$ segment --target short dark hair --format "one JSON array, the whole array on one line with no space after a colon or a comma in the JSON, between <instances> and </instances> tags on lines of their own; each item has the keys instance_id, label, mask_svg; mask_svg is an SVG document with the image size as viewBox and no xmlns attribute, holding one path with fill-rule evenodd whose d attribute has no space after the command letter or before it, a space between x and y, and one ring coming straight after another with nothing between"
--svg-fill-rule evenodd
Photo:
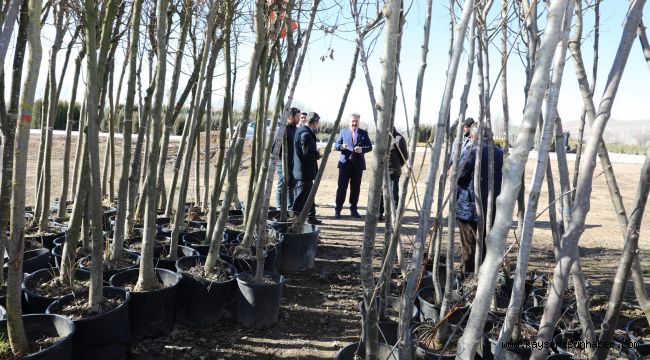
<instances>
[{"instance_id":1,"label":"short dark hair","mask_svg":"<svg viewBox=\"0 0 650 360\"><path fill-rule=\"evenodd\" d=\"M320 120L320 116L315 112L311 112L307 115L307 119L308 123L318 122Z\"/></svg>"},{"instance_id":2,"label":"short dark hair","mask_svg":"<svg viewBox=\"0 0 650 360\"><path fill-rule=\"evenodd\" d=\"M471 127L475 122L473 118L469 117L471 118L466 118L464 122L463 121L463 125L467 127Z\"/></svg>"},{"instance_id":3,"label":"short dark hair","mask_svg":"<svg viewBox=\"0 0 650 360\"><path fill-rule=\"evenodd\" d=\"M301 112L301 116L305 116L306 117L308 115L307 112Z\"/></svg>"},{"instance_id":4,"label":"short dark hair","mask_svg":"<svg viewBox=\"0 0 650 360\"><path fill-rule=\"evenodd\" d=\"M300 109L293 107L290 110L290 116L295 116L301 113Z\"/></svg>"}]
</instances>

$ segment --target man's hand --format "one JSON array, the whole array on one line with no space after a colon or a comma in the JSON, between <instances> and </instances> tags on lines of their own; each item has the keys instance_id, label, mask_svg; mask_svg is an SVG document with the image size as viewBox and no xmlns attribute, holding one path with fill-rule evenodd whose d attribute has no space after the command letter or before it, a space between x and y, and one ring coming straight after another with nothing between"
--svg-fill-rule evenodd
<instances>
[{"instance_id":1,"label":"man's hand","mask_svg":"<svg viewBox=\"0 0 650 360\"><path fill-rule=\"evenodd\" d=\"M354 146L354 152L358 153L362 153L362 148L360 146L356 146L355 148Z\"/></svg>"},{"instance_id":2,"label":"man's hand","mask_svg":"<svg viewBox=\"0 0 650 360\"><path fill-rule=\"evenodd\" d=\"M343 150L347 150L348 149L348 145L344 143L341 145L341 149Z\"/></svg>"}]
</instances>

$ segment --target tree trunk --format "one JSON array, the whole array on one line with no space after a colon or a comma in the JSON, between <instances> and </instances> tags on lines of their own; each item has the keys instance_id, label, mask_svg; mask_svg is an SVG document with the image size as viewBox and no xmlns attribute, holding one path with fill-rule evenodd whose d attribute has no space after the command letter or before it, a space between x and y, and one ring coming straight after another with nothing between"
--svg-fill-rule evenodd
<instances>
[{"instance_id":1,"label":"tree trunk","mask_svg":"<svg viewBox=\"0 0 650 360\"><path fill-rule=\"evenodd\" d=\"M85 55L85 51L83 48L79 53L75 62L75 73L72 88L72 92L67 114L66 129L66 136L64 145L63 164L69 164L70 158L70 153L72 130L75 120L74 120L77 90L79 83L79 78L81 70L81 65L83 58ZM61 191L59 198L59 206L57 216L60 217L67 217L67 204L69 180L70 176L69 174L70 170L70 166L63 166L62 182ZM78 133L80 133L82 129L78 128Z\"/></svg>"},{"instance_id":2,"label":"tree trunk","mask_svg":"<svg viewBox=\"0 0 650 360\"><path fill-rule=\"evenodd\" d=\"M228 215L230 207L234 197L237 184L237 176L241 161L246 130L246 125L242 123L236 135L238 138L233 152L232 161L228 174L228 180L225 197L210 241L210 247L204 267L205 273L211 273L217 261L219 246ZM266 44L266 29L264 15L264 7L265 1L261 0L257 0L255 12L255 30L256 38L249 65L249 70L243 105L242 119L246 119L250 118L252 98L257 80L257 75L260 59L263 49Z\"/></svg>"},{"instance_id":3,"label":"tree trunk","mask_svg":"<svg viewBox=\"0 0 650 360\"><path fill-rule=\"evenodd\" d=\"M218 145L218 156L212 188L210 208L208 215L208 227L206 233L206 240L211 239L217 217L217 210L219 206L219 198L221 193L221 189L223 184L221 180L224 169L224 163L226 148L226 133L230 116L232 110L230 97L232 84L232 78L230 36L233 18L232 0L226 0L225 7L225 15L223 36L224 50L224 62L225 82L224 97L222 109L222 114L219 125L220 127Z\"/></svg>"},{"instance_id":4,"label":"tree trunk","mask_svg":"<svg viewBox=\"0 0 650 360\"><path fill-rule=\"evenodd\" d=\"M567 286L568 274L566 270L571 268L575 260L578 241L583 231L586 215L589 210L593 171L596 165L595 158L599 144L613 104L620 81L636 32L637 27L641 18L644 0L639 0L631 3L620 44L614 60L601 102L598 115L590 131L589 140L587 144L579 176L572 222L562 238L562 252L560 261L556 266L553 278L553 291L550 291L545 311L541 321L537 341L550 341L555 322L559 315L562 297ZM533 359L538 360L545 356L548 349L538 349L533 351Z\"/></svg>"},{"instance_id":5,"label":"tree trunk","mask_svg":"<svg viewBox=\"0 0 650 360\"><path fill-rule=\"evenodd\" d=\"M532 245L538 203L548 162L551 142L553 138L553 130L557 113L557 106L564 68L568 40L574 8L573 2L569 2L565 11L562 32L562 37L555 50L553 66L553 76L549 85L546 103L546 117L544 122L536 167L533 174L533 179L529 193L523 229L519 242L519 250L512 293L505 320L502 327L495 353L495 358L499 360L503 353L504 344L511 340L513 331L518 324L524 300L524 290L530 252ZM549 183L554 180L552 178L548 178Z\"/></svg>"},{"instance_id":6,"label":"tree trunk","mask_svg":"<svg viewBox=\"0 0 650 360\"><path fill-rule=\"evenodd\" d=\"M509 107L507 87L507 75L508 53L507 49L508 45L507 39L508 27L507 19L508 15L508 9L507 11L508 1L506 0L501 0L502 5L501 10L501 45L502 65L500 78L500 82L502 102L502 113L503 119L502 123L504 132L504 145L503 149L504 153L504 160L506 160L509 154Z\"/></svg>"},{"instance_id":7,"label":"tree trunk","mask_svg":"<svg viewBox=\"0 0 650 360\"><path fill-rule=\"evenodd\" d=\"M159 155L159 142L162 131L161 127L163 99L165 90L167 43L166 37L168 0L159 0L157 6L157 27L156 34L157 48L156 89L151 116L152 127L150 134L150 141L148 162L143 195L145 200L144 215L144 232L142 242L139 277L135 289L139 291L150 291L157 288L158 282L155 275L153 257L154 243L157 230L156 222L158 198L157 174Z\"/></svg>"},{"instance_id":8,"label":"tree trunk","mask_svg":"<svg viewBox=\"0 0 650 360\"><path fill-rule=\"evenodd\" d=\"M9 96L9 107L8 112L5 112L4 93L4 81L1 85L3 89L3 93L0 102L3 106L2 115L5 119L2 123L2 173L0 189L0 203L5 204L10 204L12 197L12 186L14 159L14 151L21 87L22 73L27 41L29 20L26 9L27 5L26 0L23 5L23 10L20 14L18 33L16 39L14 51L14 56L12 68L11 88ZM11 210L11 206L0 207L0 229L7 229L10 221ZM4 253L7 247L8 234L6 232L0 232L0 253ZM0 273L0 284L5 283L5 276L4 271ZM7 15L5 21L10 20ZM2 31L10 31L6 28ZM0 39L4 39L1 35Z\"/></svg>"},{"instance_id":9,"label":"tree trunk","mask_svg":"<svg viewBox=\"0 0 650 360\"><path fill-rule=\"evenodd\" d=\"M0 37L0 63L4 65L7 52L12 35L15 23L18 18L18 12L20 5L25 1L21 0L11 0L6 6L6 13L2 21L3 28Z\"/></svg>"},{"instance_id":10,"label":"tree trunk","mask_svg":"<svg viewBox=\"0 0 650 360\"><path fill-rule=\"evenodd\" d=\"M624 247L614 281L605 318L601 327L603 330L600 335L599 341L612 341L621 306L621 302L629 277L631 268L635 257L638 257L637 251L642 220L650 188L650 152L648 150L641 174L635 202L635 206L629 222ZM610 349L603 347L596 349L595 360L601 360L605 358Z\"/></svg>"},{"instance_id":11,"label":"tree trunk","mask_svg":"<svg viewBox=\"0 0 650 360\"><path fill-rule=\"evenodd\" d=\"M139 39L139 31L137 31L140 25L141 15L143 0L137 0L132 4L131 29L128 53L129 72L127 85L126 102L124 109L124 120L122 132L123 144L123 152L122 159L121 174L118 187L117 209L114 234L111 252L111 260L114 261L121 259L123 251L123 244L126 233L125 225L128 189L129 167L131 156L132 121L134 104L138 47Z\"/></svg>"},{"instance_id":12,"label":"tree trunk","mask_svg":"<svg viewBox=\"0 0 650 360\"><path fill-rule=\"evenodd\" d=\"M181 180L173 223L171 246L172 250L175 250L178 244L178 236L185 217L185 200L187 196L188 185L193 152L192 142L196 142L197 151L199 149L198 142L195 138L198 124L203 114L202 108L206 108L207 100L211 95L212 78L221 41L221 39L217 39L213 40L212 35L217 22L215 20L217 13L218 6L216 2L210 7L210 11L207 21L211 26L206 29L203 51L200 60L200 68L196 95L193 100L194 111L191 119L186 120L189 124L188 136L190 144L182 158L183 162L183 171L181 176ZM170 251L170 258L174 259L177 251ZM204 78L207 78L205 88L203 85Z\"/></svg>"},{"instance_id":13,"label":"tree trunk","mask_svg":"<svg viewBox=\"0 0 650 360\"><path fill-rule=\"evenodd\" d=\"M23 12L29 12L28 37L29 46L28 61L28 69L22 90L20 102L20 114L16 132L16 142L14 150L11 217L10 228L11 240L7 245L8 262L7 297L6 301L7 313L7 329L9 344L14 355L19 356L27 355L29 348L22 320L21 292L24 237L24 217L26 176L30 126L32 118L32 111L38 78L42 52L40 40L40 20L41 4L40 0L31 0L23 2ZM21 20L25 19L21 15Z\"/></svg>"},{"instance_id":14,"label":"tree trunk","mask_svg":"<svg viewBox=\"0 0 650 360\"><path fill-rule=\"evenodd\" d=\"M458 356L462 359L473 359L486 320L491 301L494 295L494 286L498 269L505 251L505 242L507 233L511 223L515 200L522 183L522 175L534 137L535 130L541 111L541 107L549 77L549 70L555 49L560 39L562 24L566 8L566 0L560 0L552 3L549 12L545 34L540 46L539 54L532 78L531 84L517 141L507 162L504 166L509 170L502 182L501 193L497 200L497 210L493 227L485 240L486 246L486 256L480 271L475 299L472 305L472 310L462 338L458 342Z\"/></svg>"},{"instance_id":15,"label":"tree trunk","mask_svg":"<svg viewBox=\"0 0 650 360\"><path fill-rule=\"evenodd\" d=\"M592 81L590 91L592 98L595 89L597 76L599 47L600 19L600 0L595 0L594 7L594 21L593 36L594 40L593 49L593 58ZM576 189L579 170L579 166L582 154L583 141L584 135L585 119L587 111L586 106L583 110L580 120L577 140L576 157L574 167L572 188ZM581 41L582 27L582 4L576 4L576 8L580 10L580 14L576 13L576 40L578 45L577 47L579 50L579 45Z\"/></svg>"},{"instance_id":16,"label":"tree trunk","mask_svg":"<svg viewBox=\"0 0 650 360\"><path fill-rule=\"evenodd\" d=\"M118 0L110 0L106 5L105 17L101 21L102 26L99 55L96 52L96 18L95 1L87 0L84 5L85 24L86 28L87 74L88 79L86 92L87 106L87 122L88 126L87 143L89 158L90 185L87 203L87 209L91 222L92 244L91 283L89 289L89 307L97 310L103 299L102 289L103 281L103 249L101 189L99 152L98 123L99 84L104 75L110 39L112 38L111 28L116 15L118 4Z\"/></svg>"},{"instance_id":17,"label":"tree trunk","mask_svg":"<svg viewBox=\"0 0 650 360\"><path fill-rule=\"evenodd\" d=\"M52 47L50 51L49 75L50 79L49 84L50 88L49 95L49 106L47 120L46 135L44 145L42 178L42 205L40 214L35 214L39 219L39 231L43 233L47 232L49 228L51 181L51 155L53 128L58 106L56 75L57 54L61 46L62 40L67 27L63 22L65 10L60 5L57 12L56 7L54 11L55 23L55 35Z\"/></svg>"}]
</instances>

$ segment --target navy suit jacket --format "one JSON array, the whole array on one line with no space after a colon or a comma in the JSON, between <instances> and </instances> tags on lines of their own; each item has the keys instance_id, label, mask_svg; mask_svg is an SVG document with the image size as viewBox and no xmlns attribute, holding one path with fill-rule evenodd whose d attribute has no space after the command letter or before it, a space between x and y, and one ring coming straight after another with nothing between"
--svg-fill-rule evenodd
<instances>
[{"instance_id":1,"label":"navy suit jacket","mask_svg":"<svg viewBox=\"0 0 650 360\"><path fill-rule=\"evenodd\" d=\"M364 154L368 152L372 151L372 145L367 131L359 128L357 130L356 143L353 143L352 138L352 130L349 128L343 128L340 132L334 149L341 152L338 164L338 168L340 168L349 162L356 170L365 170L366 168ZM356 153L352 151L355 146L360 146L362 150L362 153ZM342 144L347 144L348 149L341 149Z\"/></svg>"}]
</instances>

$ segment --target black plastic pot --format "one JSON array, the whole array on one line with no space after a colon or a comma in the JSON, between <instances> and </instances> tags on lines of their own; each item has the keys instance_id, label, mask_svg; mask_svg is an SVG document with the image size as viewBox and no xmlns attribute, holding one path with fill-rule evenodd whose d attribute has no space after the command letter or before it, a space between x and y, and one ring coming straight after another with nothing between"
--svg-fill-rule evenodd
<instances>
[{"instance_id":1,"label":"black plastic pot","mask_svg":"<svg viewBox=\"0 0 650 360\"><path fill-rule=\"evenodd\" d=\"M359 358L357 357L364 358L365 356L365 348L364 344L360 343L354 343L345 347L339 351L336 357L336 360L353 360ZM399 360L397 348L393 349L391 346L384 344L380 343L378 349L377 360Z\"/></svg>"},{"instance_id":2,"label":"black plastic pot","mask_svg":"<svg viewBox=\"0 0 650 360\"><path fill-rule=\"evenodd\" d=\"M650 327L646 317L638 317L629 321L626 325L625 329L628 336L632 342L645 343L650 342ZM639 333L643 331L645 333Z\"/></svg>"},{"instance_id":3,"label":"black plastic pot","mask_svg":"<svg viewBox=\"0 0 650 360\"><path fill-rule=\"evenodd\" d=\"M144 292L138 292L132 291L129 306L129 321L131 332L132 341L136 341L144 338L151 338L161 336L169 332L173 328L174 322L174 313L180 280L180 275L168 270L162 269L155 269L156 275L159 281L163 283L164 287L156 290ZM139 274L139 269L129 269L120 272L111 277L110 282L110 286L122 287L126 284L136 282Z\"/></svg>"},{"instance_id":4,"label":"black plastic pot","mask_svg":"<svg viewBox=\"0 0 650 360\"><path fill-rule=\"evenodd\" d=\"M32 341L46 337L59 337L62 339L51 346L40 351L21 358L27 360L60 360L72 358L72 342L75 331L75 324L67 318L59 315L47 314L29 314L22 317L25 331L28 341ZM7 326L6 319L0 322L0 336L9 339L6 330Z\"/></svg>"},{"instance_id":5,"label":"black plastic pot","mask_svg":"<svg viewBox=\"0 0 650 360\"><path fill-rule=\"evenodd\" d=\"M154 264L156 268L160 268L169 270L174 272L177 270L176 265L176 260L172 260L166 257L160 257L154 259ZM189 247L181 245L178 245L177 250L177 259L188 256L198 256L200 255L198 251ZM165 250L163 250L163 254L169 253L170 245L165 245Z\"/></svg>"},{"instance_id":6,"label":"black plastic pot","mask_svg":"<svg viewBox=\"0 0 650 360\"><path fill-rule=\"evenodd\" d=\"M415 347L416 345L415 354L417 359L432 360L437 360L441 359L446 360L454 360L457 356L454 354L442 354L428 350L423 347L419 345L417 339L414 339ZM413 326L411 328L411 333L415 334L417 327ZM453 324L450 330L449 328L450 334L457 327ZM462 335L462 329L459 329L458 335ZM476 354L475 359L480 358L480 356Z\"/></svg>"},{"instance_id":7,"label":"black plastic pot","mask_svg":"<svg viewBox=\"0 0 650 360\"><path fill-rule=\"evenodd\" d=\"M131 338L129 326L129 309L130 293L124 289L113 287L103 287L103 295L108 298L117 298L123 301L119 306L99 315L73 321L77 329L73 342L74 358L79 360L86 359L101 360L126 359ZM48 314L59 313L62 307L74 300L79 294L69 294L52 303L47 309Z\"/></svg>"},{"instance_id":8,"label":"black plastic pot","mask_svg":"<svg viewBox=\"0 0 650 360\"><path fill-rule=\"evenodd\" d=\"M154 241L153 257L156 258L160 257L161 253L163 252L165 243L167 239L161 235L157 235ZM141 247L143 239L142 237L134 237L125 240L124 245L129 251L137 253L141 253L141 249L136 247L132 248L131 246L135 244L140 244L140 248Z\"/></svg>"},{"instance_id":9,"label":"black plastic pot","mask_svg":"<svg viewBox=\"0 0 650 360\"><path fill-rule=\"evenodd\" d=\"M379 342L391 345L391 346L396 344L398 339L398 322L390 319L380 319L377 324L379 332L378 334ZM387 309L395 309L399 311L400 307L400 298L398 297L388 296L385 305ZM366 314L365 303L362 301L359 306L362 319L361 339L365 338L365 318ZM412 324L419 321L419 311L416 306L413 306L411 321ZM376 299L379 301L380 297Z\"/></svg>"},{"instance_id":10,"label":"black plastic pot","mask_svg":"<svg viewBox=\"0 0 650 360\"><path fill-rule=\"evenodd\" d=\"M280 233L280 243L282 255L279 262L279 270L283 273L288 273L307 270L315 267L315 260L319 237L320 232L319 227L311 224L306 224L302 234Z\"/></svg>"},{"instance_id":11,"label":"black plastic pot","mask_svg":"<svg viewBox=\"0 0 650 360\"><path fill-rule=\"evenodd\" d=\"M139 266L140 256L133 252L127 251L123 251L123 257L133 260L133 264L122 268L110 269L104 268L103 273L103 279L105 283L109 282L112 276L122 271L135 268ZM81 270L88 272L90 272L90 268L84 264L86 260L91 258L91 256L87 256L79 260L78 265Z\"/></svg>"},{"instance_id":12,"label":"black plastic pot","mask_svg":"<svg viewBox=\"0 0 650 360\"><path fill-rule=\"evenodd\" d=\"M199 230L201 231L196 231L185 234L182 238L184 245L194 249L198 251L200 255L207 256L209 251L210 245L204 245L202 244L206 236L206 230Z\"/></svg>"},{"instance_id":13,"label":"black plastic pot","mask_svg":"<svg viewBox=\"0 0 650 360\"><path fill-rule=\"evenodd\" d=\"M24 252L23 260L22 273L32 273L41 269L51 268L50 259L51 254L49 249L44 248L38 248L40 249L29 250ZM5 256L5 263L3 271L5 272L5 278L6 276L8 267L6 263L7 259Z\"/></svg>"},{"instance_id":14,"label":"black plastic pot","mask_svg":"<svg viewBox=\"0 0 650 360\"><path fill-rule=\"evenodd\" d=\"M432 298L434 293L434 288L430 286L420 289L417 294L417 298L419 306L420 316L420 321L425 322L432 321L436 321L439 316L440 306L430 302L426 299ZM469 307L465 306L460 309L450 316L448 320L450 324L458 324Z\"/></svg>"},{"instance_id":15,"label":"black plastic pot","mask_svg":"<svg viewBox=\"0 0 650 360\"><path fill-rule=\"evenodd\" d=\"M532 353L532 349L524 346L518 347L507 347L503 348L503 360L528 360ZM491 350L491 355L495 354L496 347L498 344L496 340L491 338L487 340L490 342ZM487 356L483 356L483 358L491 358L493 357Z\"/></svg>"},{"instance_id":16,"label":"black plastic pot","mask_svg":"<svg viewBox=\"0 0 650 360\"><path fill-rule=\"evenodd\" d=\"M634 351L636 354L638 359L650 359L650 344L639 344L635 349L634 347Z\"/></svg>"},{"instance_id":17,"label":"black plastic pot","mask_svg":"<svg viewBox=\"0 0 650 360\"><path fill-rule=\"evenodd\" d=\"M273 283L267 284L255 284L251 277L254 277L254 273L248 272L237 274L237 280L239 291L237 317L238 322L243 326L247 328L263 329L269 327L278 321L283 286L285 281L283 276L275 273L265 272L264 275L272 277Z\"/></svg>"},{"instance_id":18,"label":"black plastic pot","mask_svg":"<svg viewBox=\"0 0 650 360\"><path fill-rule=\"evenodd\" d=\"M197 265L203 266L207 258L203 256L189 256L178 259L176 263L177 271L182 277L179 288L176 310L176 319L183 323L194 326L205 326L214 324L220 319L222 311L227 304L235 285L235 278L237 271L234 266L223 261L219 261L232 275L230 279L222 282L211 281L189 274L185 270Z\"/></svg>"},{"instance_id":19,"label":"black plastic pot","mask_svg":"<svg viewBox=\"0 0 650 360\"><path fill-rule=\"evenodd\" d=\"M58 297L45 297L38 294L33 290L35 287L51 280L59 276L59 269L42 269L26 276L25 277L22 284L23 304L23 314L36 313L45 313L46 309L53 302L60 298ZM75 268L74 277L78 280L88 280L90 274Z\"/></svg>"}]
</instances>

